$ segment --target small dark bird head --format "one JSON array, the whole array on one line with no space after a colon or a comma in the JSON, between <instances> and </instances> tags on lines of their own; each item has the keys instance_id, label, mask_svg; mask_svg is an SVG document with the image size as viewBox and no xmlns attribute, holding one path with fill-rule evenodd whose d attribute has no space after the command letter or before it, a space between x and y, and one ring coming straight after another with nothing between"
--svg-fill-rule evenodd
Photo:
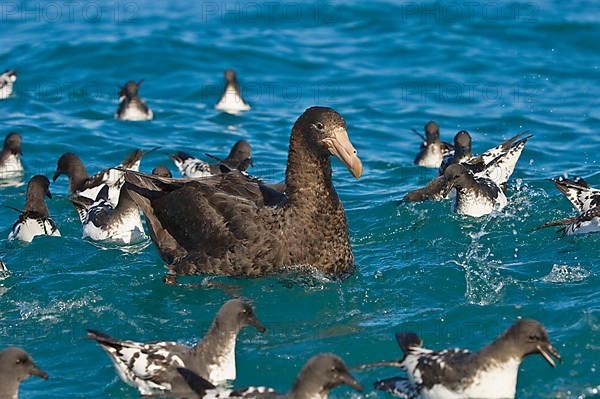
<instances>
[{"instance_id":1,"label":"small dark bird head","mask_svg":"<svg viewBox=\"0 0 600 399\"><path fill-rule=\"evenodd\" d=\"M470 134L465 130L461 130L461 131L457 133L454 139L454 143L455 153L458 157L465 155L470 155L472 150L471 149L471 144L472 142Z\"/></svg>"},{"instance_id":2,"label":"small dark bird head","mask_svg":"<svg viewBox=\"0 0 600 399\"><path fill-rule=\"evenodd\" d=\"M224 77L228 84L229 83L235 83L237 80L235 71L231 69L228 69L224 71Z\"/></svg>"},{"instance_id":3,"label":"small dark bird head","mask_svg":"<svg viewBox=\"0 0 600 399\"><path fill-rule=\"evenodd\" d=\"M21 145L22 141L22 137L18 134L13 132L8 134L5 138L4 143L4 150L9 150L12 154L16 155L20 155L22 154Z\"/></svg>"},{"instance_id":4,"label":"small dark bird head","mask_svg":"<svg viewBox=\"0 0 600 399\"><path fill-rule=\"evenodd\" d=\"M20 382L25 380L31 376L36 376L43 379L48 379L48 374L37 366L29 355L22 349L14 347L9 347L0 352L0 375L7 377L13 378Z\"/></svg>"},{"instance_id":5,"label":"small dark bird head","mask_svg":"<svg viewBox=\"0 0 600 399\"><path fill-rule=\"evenodd\" d=\"M434 121L429 121L424 127L425 136L427 141L427 143L434 143L438 141L439 141L440 137L439 127L437 123Z\"/></svg>"},{"instance_id":6,"label":"small dark bird head","mask_svg":"<svg viewBox=\"0 0 600 399\"><path fill-rule=\"evenodd\" d=\"M49 179L45 176L41 175L36 175L29 181L28 186L27 197L34 196L37 198L42 198L45 196L49 198L52 198L51 194L49 189L50 183Z\"/></svg>"},{"instance_id":7,"label":"small dark bird head","mask_svg":"<svg viewBox=\"0 0 600 399\"><path fill-rule=\"evenodd\" d=\"M292 390L295 394L303 394L305 396L297 395L301 397L326 397L330 390L341 385L347 385L358 391L362 392L363 388L351 374L341 359L337 356L333 354L319 354L310 359L304 366L301 371Z\"/></svg>"},{"instance_id":8,"label":"small dark bird head","mask_svg":"<svg viewBox=\"0 0 600 399\"><path fill-rule=\"evenodd\" d=\"M251 158L251 146L246 140L240 140L235 143L230 152L226 160L227 161L233 161L240 162L245 160Z\"/></svg>"},{"instance_id":9,"label":"small dark bird head","mask_svg":"<svg viewBox=\"0 0 600 399\"><path fill-rule=\"evenodd\" d=\"M252 307L248 302L240 299L233 299L226 302L219 311L215 319L215 322L219 327L236 333L247 326L254 326L258 332L264 333L266 329L256 316Z\"/></svg>"},{"instance_id":10,"label":"small dark bird head","mask_svg":"<svg viewBox=\"0 0 600 399\"><path fill-rule=\"evenodd\" d=\"M362 163L348 136L346 129L346 124L341 115L331 108L323 107L311 107L302 114L295 124L294 129L300 128L305 139L313 151L320 155L324 154L336 156L345 165L355 178L360 178L362 171Z\"/></svg>"},{"instance_id":11,"label":"small dark bird head","mask_svg":"<svg viewBox=\"0 0 600 399\"><path fill-rule=\"evenodd\" d=\"M443 176L446 181L446 195L454 187L458 188L462 188L472 180L472 174L464 165L460 164L450 164L446 169Z\"/></svg>"},{"instance_id":12,"label":"small dark bird head","mask_svg":"<svg viewBox=\"0 0 600 399\"><path fill-rule=\"evenodd\" d=\"M521 320L514 324L504 333L500 339L510 346L512 351L521 358L533 354L540 354L552 367L556 367L556 363L552 357L560 361L562 360L560 356L549 340L548 334L542 324L534 320L527 319Z\"/></svg>"},{"instance_id":13,"label":"small dark bird head","mask_svg":"<svg viewBox=\"0 0 600 399\"><path fill-rule=\"evenodd\" d=\"M152 170L152 175L153 175L166 178L172 178L172 174L168 168L162 165L158 166Z\"/></svg>"},{"instance_id":14,"label":"small dark bird head","mask_svg":"<svg viewBox=\"0 0 600 399\"><path fill-rule=\"evenodd\" d=\"M132 99L138 97L139 88L142 84L144 80L140 80L139 82L132 81L130 80L123 86L119 93L119 98L125 98Z\"/></svg>"},{"instance_id":15,"label":"small dark bird head","mask_svg":"<svg viewBox=\"0 0 600 399\"><path fill-rule=\"evenodd\" d=\"M53 176L53 181L57 180L59 176L64 175L71 177L75 171L83 167L83 164L79 157L75 154L69 152L62 155L59 159L57 163L57 168Z\"/></svg>"}]
</instances>

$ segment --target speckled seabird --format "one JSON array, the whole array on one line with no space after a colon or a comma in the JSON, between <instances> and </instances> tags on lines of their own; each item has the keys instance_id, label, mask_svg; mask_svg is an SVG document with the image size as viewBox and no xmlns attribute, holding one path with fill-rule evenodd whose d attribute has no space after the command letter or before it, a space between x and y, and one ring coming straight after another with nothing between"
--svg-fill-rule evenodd
<instances>
[{"instance_id":1,"label":"speckled seabird","mask_svg":"<svg viewBox=\"0 0 600 399\"><path fill-rule=\"evenodd\" d=\"M49 189L49 179L41 175L36 175L29 181L26 197L26 204L18 219L15 223L9 235L9 240L19 240L27 242L31 242L36 236L48 235L49 236L60 236L60 232L50 217L48 208L45 202L44 197L52 198Z\"/></svg>"},{"instance_id":2,"label":"speckled seabird","mask_svg":"<svg viewBox=\"0 0 600 399\"><path fill-rule=\"evenodd\" d=\"M8 347L0 352L0 398L5 399L18 399L19 387L20 383L33 376L48 380L48 374L36 365L29 354L22 349L15 347Z\"/></svg>"},{"instance_id":3,"label":"speckled seabird","mask_svg":"<svg viewBox=\"0 0 600 399\"><path fill-rule=\"evenodd\" d=\"M449 154L453 147L451 144L440 141L440 133L438 123L431 121L424 126L425 135L422 135L415 130L414 132L423 139L419 154L417 156L414 162L416 165L429 168L440 168L440 166L444 157Z\"/></svg>"},{"instance_id":4,"label":"speckled seabird","mask_svg":"<svg viewBox=\"0 0 600 399\"><path fill-rule=\"evenodd\" d=\"M1 258L0 261L0 274L4 274L9 272L9 270L5 263Z\"/></svg>"},{"instance_id":5,"label":"speckled seabird","mask_svg":"<svg viewBox=\"0 0 600 399\"><path fill-rule=\"evenodd\" d=\"M188 178L201 178L215 175L233 170L245 171L252 165L251 152L251 147L249 143L243 139L234 144L227 158L222 160L209 154L206 155L218 162L211 164L190 155L184 152L178 152L172 155L171 158L182 176Z\"/></svg>"},{"instance_id":6,"label":"speckled seabird","mask_svg":"<svg viewBox=\"0 0 600 399\"><path fill-rule=\"evenodd\" d=\"M224 72L225 84L223 92L219 101L215 106L216 109L223 112L235 115L251 109L250 105L245 102L242 96L235 71L229 69Z\"/></svg>"},{"instance_id":7,"label":"speckled seabird","mask_svg":"<svg viewBox=\"0 0 600 399\"><path fill-rule=\"evenodd\" d=\"M123 86L119 93L119 105L115 115L115 119L130 121L148 121L154 119L154 114L143 99L139 95L139 89L143 82L143 80L138 82L130 81Z\"/></svg>"},{"instance_id":8,"label":"speckled seabird","mask_svg":"<svg viewBox=\"0 0 600 399\"><path fill-rule=\"evenodd\" d=\"M126 244L136 243L147 238L143 226L140 213L138 208L131 198L127 190L122 186L117 207L113 206L108 199L109 190L109 186L105 185L100 191L95 201L92 201L85 198L74 196L71 200L75 206L80 216L83 227L83 238L88 238L95 241L105 241Z\"/></svg>"},{"instance_id":9,"label":"speckled seabird","mask_svg":"<svg viewBox=\"0 0 600 399\"><path fill-rule=\"evenodd\" d=\"M583 178L579 177L572 179L560 177L553 180L556 186L569 200L579 212L578 216L552 221L547 223L539 228L562 226L558 231L565 235L571 235L600 232L600 190L591 188Z\"/></svg>"},{"instance_id":10,"label":"speckled seabird","mask_svg":"<svg viewBox=\"0 0 600 399\"><path fill-rule=\"evenodd\" d=\"M153 240L170 271L167 281L172 282L177 275L208 274L253 277L287 271L294 267L302 266L301 271L316 271L333 278L348 277L354 270L354 258L348 237L348 229L344 209L332 183L331 155L338 157L357 179L362 175L362 164L348 136L344 119L333 108L313 107L305 111L297 120L292 129L286 175L284 199L275 206L267 202L264 185L236 171L199 180L167 179L131 172L126 173L127 187L145 216Z\"/></svg>"},{"instance_id":11,"label":"speckled seabird","mask_svg":"<svg viewBox=\"0 0 600 399\"><path fill-rule=\"evenodd\" d=\"M0 154L0 179L12 179L19 178L23 175L24 171L23 165L21 160L22 152L21 146L22 138L19 134L13 132L8 134L5 138L2 151Z\"/></svg>"},{"instance_id":12,"label":"speckled seabird","mask_svg":"<svg viewBox=\"0 0 600 399\"><path fill-rule=\"evenodd\" d=\"M131 341L119 341L101 333L89 330L89 337L97 341L107 353L113 362L122 380L132 386L137 387L142 395L158 394L172 391L176 392L184 390L187 385L181 375L177 372L177 368L187 368L213 384L218 384L236 378L236 363L235 350L238 333L246 326L253 326L260 332L264 332L265 328L256 317L252 308L248 303L239 299L234 299L225 303L218 312L209 331L197 345L191 348L174 342L139 343Z\"/></svg>"},{"instance_id":13,"label":"speckled seabird","mask_svg":"<svg viewBox=\"0 0 600 399\"><path fill-rule=\"evenodd\" d=\"M90 200L95 201L101 189L106 185L109 187L109 201L113 206L117 206L120 194L120 190L124 183L123 172L117 169L139 170L141 159L144 154L143 150L135 150L119 165L114 168L103 170L93 176L89 176L83 163L77 155L69 152L62 155L57 162L57 168L52 179L55 181L63 174L69 177L69 189L70 193Z\"/></svg>"},{"instance_id":14,"label":"speckled seabird","mask_svg":"<svg viewBox=\"0 0 600 399\"><path fill-rule=\"evenodd\" d=\"M268 399L327 399L331 390L343 384L362 392L363 388L351 374L341 359L333 354L319 354L310 359L301 370L292 388L287 394L279 394L274 389L266 387L251 387L235 390L216 387L189 370L180 368L178 370L195 394L190 396L187 392L183 393L186 398L210 399L237 398Z\"/></svg>"},{"instance_id":15,"label":"speckled seabird","mask_svg":"<svg viewBox=\"0 0 600 399\"><path fill-rule=\"evenodd\" d=\"M404 354L403 358L397 361L373 363L362 367L386 366L400 367L407 373L407 377L395 377L374 383L376 388L406 399L482 399L510 399L515 397L519 366L527 355L540 354L552 367L556 366L553 356L560 361L560 357L550 342L547 333L541 324L533 320L521 320L513 325L494 341L477 352L471 352L465 349L452 349L440 351L433 351L422 347L422 340L415 333L397 333L396 339Z\"/></svg>"},{"instance_id":16,"label":"speckled seabird","mask_svg":"<svg viewBox=\"0 0 600 399\"><path fill-rule=\"evenodd\" d=\"M491 180L504 190L506 191L508 180L513 173L517 163L528 140L532 135L523 136L525 132L515 135L501 144L486 151L480 155L474 156L471 152L471 138L467 131L460 131L455 138L455 147L454 154L444 160L440 169L440 176L444 171L451 164L459 163L465 166L478 177L486 178Z\"/></svg>"},{"instance_id":17,"label":"speckled seabird","mask_svg":"<svg viewBox=\"0 0 600 399\"><path fill-rule=\"evenodd\" d=\"M0 75L0 100L6 99L12 95L13 91L13 86L17 79L17 72L13 70L7 70Z\"/></svg>"},{"instance_id":18,"label":"speckled seabird","mask_svg":"<svg viewBox=\"0 0 600 399\"><path fill-rule=\"evenodd\" d=\"M456 190L456 194L454 202L453 211L460 214L476 217L480 217L502 209L507 205L507 199L501 188L493 181L487 178L474 175L468 168L461 164L452 164L445 170L444 175L435 179L425 187L408 193L404 198L408 202L417 202L427 200L440 200L446 198L451 190Z\"/></svg>"}]
</instances>

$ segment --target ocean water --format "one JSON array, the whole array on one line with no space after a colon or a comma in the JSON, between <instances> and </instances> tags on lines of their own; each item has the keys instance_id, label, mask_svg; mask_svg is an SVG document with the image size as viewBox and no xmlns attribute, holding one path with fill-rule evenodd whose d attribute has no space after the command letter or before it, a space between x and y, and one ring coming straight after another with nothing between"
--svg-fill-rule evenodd
<instances>
[{"instance_id":1,"label":"ocean water","mask_svg":"<svg viewBox=\"0 0 600 399\"><path fill-rule=\"evenodd\" d=\"M238 343L238 387L262 383L286 391L304 362L318 352L336 352L350 365L402 356L392 334L411 329L423 336L427 346L436 349L458 346L477 350L520 317L541 320L565 362L553 370L539 355L524 360L518 382L518 398L591 398L600 395L600 363L600 235L560 238L552 229L533 233L529 230L553 218L574 215L570 205L547 179L567 173L584 176L593 185L600 186L598 158L600 121L600 8L596 1L468 2L426 2L359 1L341 2L104 1L58 2L1 0L0 5L0 68L16 68L20 73L14 97L0 103L0 134L15 130L23 134L27 179L38 172L51 177L59 156L68 150L78 153L91 172L118 164L131 149L162 147L143 160L142 170L169 163L168 154L176 150L225 155L235 140L246 138L253 145L254 174L271 182L283 179L290 128L305 108L315 104L335 107L347 120L349 134L364 163L364 176L357 181L335 160L335 185L346 208L357 266L357 274L343 282L291 275L252 280L217 278L218 288L208 288L204 278L190 278L188 288L163 285L164 267L151 242L128 249L95 244L80 239L81 228L68 196L65 177L50 185L54 196L47 204L64 237L38 239L28 246L0 240L1 256L13 272L0 282L0 346L24 346L51 376L49 381L30 380L22 385L22 398L136 398L137 392L120 381L103 351L85 338L85 328L100 329L118 337L145 341L166 339L191 344L203 335L221 303L233 296L249 297L269 331L264 335L246 329ZM436 172L411 165L420 141L411 131L433 118L440 123L443 138L449 141L460 128L470 130L478 153L523 130L533 133L509 186L509 205L502 213L478 219L452 215L449 202L408 205L397 202L407 191L426 184ZM141 91L157 117L151 123L124 123L113 120L118 85L130 79L146 79ZM224 68L235 68L252 110L238 117L214 111ZM374 380L396 374L398 370L373 370L355 374L366 388L365 398L385 398L371 389ZM25 186L1 188L2 205L23 206ZM0 212L1 237L6 237L17 214L4 208ZM333 392L333 398L363 397L341 387Z\"/></svg>"}]
</instances>

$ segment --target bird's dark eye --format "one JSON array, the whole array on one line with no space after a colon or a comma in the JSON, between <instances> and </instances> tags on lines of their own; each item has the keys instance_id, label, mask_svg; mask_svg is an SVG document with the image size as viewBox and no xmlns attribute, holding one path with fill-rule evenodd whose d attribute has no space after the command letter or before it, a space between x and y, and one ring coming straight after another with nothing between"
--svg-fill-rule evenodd
<instances>
[{"instance_id":1,"label":"bird's dark eye","mask_svg":"<svg viewBox=\"0 0 600 399\"><path fill-rule=\"evenodd\" d=\"M532 341L539 341L540 338L538 336L534 335L530 335L529 338Z\"/></svg>"},{"instance_id":2,"label":"bird's dark eye","mask_svg":"<svg viewBox=\"0 0 600 399\"><path fill-rule=\"evenodd\" d=\"M315 125L315 126L318 130L322 130L324 129L324 125L322 123L318 122Z\"/></svg>"}]
</instances>

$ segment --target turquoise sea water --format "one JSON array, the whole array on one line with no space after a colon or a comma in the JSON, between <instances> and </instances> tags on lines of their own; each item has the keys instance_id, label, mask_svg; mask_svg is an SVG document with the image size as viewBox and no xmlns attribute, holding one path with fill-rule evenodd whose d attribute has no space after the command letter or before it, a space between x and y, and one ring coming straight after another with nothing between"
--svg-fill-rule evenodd
<instances>
[{"instance_id":1,"label":"turquoise sea water","mask_svg":"<svg viewBox=\"0 0 600 399\"><path fill-rule=\"evenodd\" d=\"M349 365L401 356L392 336L396 330L412 329L421 334L430 348L481 347L519 317L534 317L546 326L565 363L552 370L541 357L528 358L521 367L518 398L586 398L598 396L600 385L600 313L598 235L559 239L551 229L529 234L528 230L550 219L574 214L569 204L547 179L565 173L582 175L599 187L600 110L600 8L595 1L479 2L228 2L214 1L48 2L0 0L0 68L17 68L20 74L14 97L0 103L0 135L15 130L23 134L27 179L38 173L52 175L59 156L66 151L77 152L92 172L116 164L133 148L163 147L142 161L145 172L162 162L172 167L166 155L176 150L225 154L233 142L244 137L253 145L255 166L250 172L272 182L283 179L290 127L308 105L331 105L347 119L349 134L364 163L364 177L357 181L336 161L334 166L335 184L347 211L358 272L344 283L291 276L250 280L219 278L225 288L175 288L162 284L164 268L152 244L124 250L83 241L77 216L67 197L67 180L62 178L50 187L55 197L47 202L64 238L37 240L29 246L0 241L1 254L13 274L0 282L0 346L23 345L52 377L49 381L30 380L21 387L23 398L136 398L137 392L119 381L105 353L84 338L86 326L104 330L115 336L140 340L168 339L191 344L203 335L221 303L236 294L252 299L269 333L243 332L238 345L238 379L234 385L265 384L286 391L306 358L323 351L338 353ZM426 183L436 172L411 165L420 141L410 132L432 118L438 121L447 141L460 129L470 130L478 153L521 131L533 132L510 184L509 205L500 215L476 219L449 214L450 203L397 204L406 192ZM146 79L141 92L156 113L152 123L124 123L113 120L118 86L130 79ZM239 117L218 114L214 109L224 68L235 68L253 110ZM369 391L373 380L397 373L397 369L356 373L371 399L386 396ZM23 206L25 187L1 189L2 205ZM0 211L1 236L6 237L17 214L6 209ZM333 398L360 397L344 389L337 389Z\"/></svg>"}]
</instances>

